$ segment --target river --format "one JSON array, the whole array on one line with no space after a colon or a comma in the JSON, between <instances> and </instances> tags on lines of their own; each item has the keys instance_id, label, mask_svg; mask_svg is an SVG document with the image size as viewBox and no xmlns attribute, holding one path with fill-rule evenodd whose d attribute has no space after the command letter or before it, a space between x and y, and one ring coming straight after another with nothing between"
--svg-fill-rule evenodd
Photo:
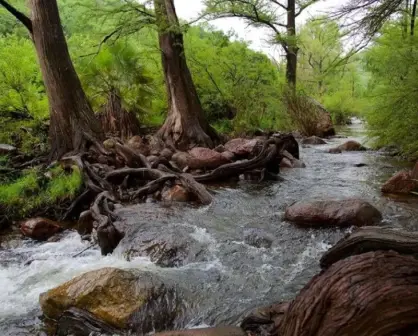
<instances>
[{"instance_id":1,"label":"river","mask_svg":"<svg viewBox=\"0 0 418 336\"><path fill-rule=\"evenodd\" d=\"M42 334L41 312L38 302L39 294L85 272L105 267L137 268L153 272L187 286L195 289L194 312L182 327L236 323L242 314L256 307L279 301L292 299L319 269L318 262L323 253L346 234L351 229L300 229L282 220L285 208L294 202L302 199L315 198L341 199L349 197L363 198L376 206L384 215L383 225L413 230L418 229L418 198L408 197L393 199L382 196L379 190L383 181L396 171L408 164L373 151L329 154L325 151L349 139L336 137L326 145L301 148L301 157L308 167L304 169L284 170L281 174L285 181L262 183L241 182L237 185L220 187L215 190L215 202L208 207L196 208L190 206L145 204L135 205L124 209L120 212L133 224L150 221L149 214L156 213L152 217L152 226L159 230L182 228L206 248L205 258L178 268L169 269L157 267L147 258L137 258L127 261L117 249L112 256L102 257L97 249L90 249L74 259L73 256L87 247L75 232L66 232L59 242L37 243L15 235L1 242L0 254L0 335L8 336L35 335ZM244 243L244 232L250 228L261 228L275 238L271 248L255 248ZM363 125L355 124L343 129L341 133L361 142L366 140ZM356 167L360 162L366 166Z\"/></svg>"}]
</instances>

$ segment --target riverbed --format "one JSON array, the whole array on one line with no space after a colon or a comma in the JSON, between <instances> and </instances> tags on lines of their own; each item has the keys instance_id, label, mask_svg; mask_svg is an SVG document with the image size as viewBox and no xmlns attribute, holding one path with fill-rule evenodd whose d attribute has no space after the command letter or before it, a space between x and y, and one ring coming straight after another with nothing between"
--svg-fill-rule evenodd
<instances>
[{"instance_id":1,"label":"riverbed","mask_svg":"<svg viewBox=\"0 0 418 336\"><path fill-rule=\"evenodd\" d=\"M198 208L191 206L160 204L140 204L125 208L119 211L130 225L153 225L154 229L174 231L179 228L205 247L205 257L178 268L162 268L155 265L147 258L141 257L127 261L118 249L110 256L102 257L98 249L90 249L75 258L73 256L88 247L88 243L81 241L77 233L68 230L58 242L39 243L23 239L18 234L3 239L0 246L0 334L5 336L36 335L42 332L43 324L39 318L41 313L38 301L39 294L85 272L105 267L134 268L150 271L194 290L193 311L180 327L190 327L237 323L244 314L254 308L274 302L291 300L319 269L318 262L322 254L352 229L300 229L282 220L285 208L300 199L340 199L355 197L368 201L381 211L384 218L382 225L414 231L418 229L418 198L413 196L394 199L382 196L380 189L382 182L398 170L410 164L373 151L330 154L326 150L351 139L365 143L366 139L363 125L355 124L343 129L340 133L349 137L330 139L327 145L301 147L301 158L308 168L283 170L281 174L285 181L259 183L242 181L237 184L213 188L215 202L209 206ZM244 232L251 228L260 229L275 238L270 248L257 248L244 243Z\"/></svg>"}]
</instances>

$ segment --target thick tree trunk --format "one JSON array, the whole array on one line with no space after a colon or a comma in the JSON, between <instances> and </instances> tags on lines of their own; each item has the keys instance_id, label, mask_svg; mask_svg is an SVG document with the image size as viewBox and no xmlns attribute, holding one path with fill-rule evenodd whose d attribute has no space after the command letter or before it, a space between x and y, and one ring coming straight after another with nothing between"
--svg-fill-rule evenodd
<instances>
[{"instance_id":1,"label":"thick tree trunk","mask_svg":"<svg viewBox=\"0 0 418 336\"><path fill-rule=\"evenodd\" d=\"M211 127L205 119L199 98L189 69L186 61L184 49L183 36L180 30L173 0L154 0L155 7L159 32L159 41L162 54L162 61L165 78L169 109L167 119L158 134L168 145L181 149L185 149L196 146L213 147L218 138L216 132Z\"/></svg>"},{"instance_id":2,"label":"thick tree trunk","mask_svg":"<svg viewBox=\"0 0 418 336\"><path fill-rule=\"evenodd\" d=\"M337 262L320 274L313 278L290 305L288 310L281 319L278 334L282 336L377 336L392 336L398 334L407 328L418 325L418 262L413 256L404 256L392 251L378 251L357 255Z\"/></svg>"},{"instance_id":3,"label":"thick tree trunk","mask_svg":"<svg viewBox=\"0 0 418 336\"><path fill-rule=\"evenodd\" d=\"M287 10L287 36L288 40L286 44L286 62L287 60L286 69L286 75L287 83L292 87L296 87L297 75L297 57L298 49L296 43L296 9L295 0L289 0Z\"/></svg>"},{"instance_id":4,"label":"thick tree trunk","mask_svg":"<svg viewBox=\"0 0 418 336\"><path fill-rule=\"evenodd\" d=\"M81 151L90 143L102 137L100 125L96 119L82 87L71 60L61 24L56 0L31 0L33 38L42 72L51 111L50 129L51 159L56 159L70 151Z\"/></svg>"}]
</instances>

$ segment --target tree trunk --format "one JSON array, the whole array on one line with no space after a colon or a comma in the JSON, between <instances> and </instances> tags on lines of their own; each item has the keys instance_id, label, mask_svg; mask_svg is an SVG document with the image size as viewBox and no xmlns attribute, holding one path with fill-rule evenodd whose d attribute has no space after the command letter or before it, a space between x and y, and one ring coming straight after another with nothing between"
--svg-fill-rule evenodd
<instances>
[{"instance_id":1,"label":"tree trunk","mask_svg":"<svg viewBox=\"0 0 418 336\"><path fill-rule=\"evenodd\" d=\"M186 61L184 49L183 36L180 29L174 5L173 0L154 0L159 34L159 42L162 55L162 61L168 100L169 109L167 119L158 134L168 145L184 150L198 145L208 147L213 147L218 140L218 136L214 130L204 118L203 110L189 69Z\"/></svg>"},{"instance_id":2,"label":"tree trunk","mask_svg":"<svg viewBox=\"0 0 418 336\"><path fill-rule=\"evenodd\" d=\"M51 111L50 128L51 159L57 159L70 151L81 151L86 148L88 144L102 138L102 131L84 92L71 60L61 24L56 0L31 0L33 39L38 57Z\"/></svg>"},{"instance_id":3,"label":"tree trunk","mask_svg":"<svg viewBox=\"0 0 418 336\"><path fill-rule=\"evenodd\" d=\"M392 251L378 251L356 255L346 259L338 261L325 271L313 278L290 305L288 310L280 321L279 336L347 336L351 335L362 336L388 336L397 335L405 329L418 325L418 262L413 256L404 256Z\"/></svg>"},{"instance_id":4,"label":"tree trunk","mask_svg":"<svg viewBox=\"0 0 418 336\"><path fill-rule=\"evenodd\" d=\"M296 43L296 9L295 0L289 0L287 10L287 37L288 41L286 43L286 62L287 60L286 69L286 75L287 83L292 87L296 88L297 64L297 57L298 49Z\"/></svg>"},{"instance_id":5,"label":"tree trunk","mask_svg":"<svg viewBox=\"0 0 418 336\"><path fill-rule=\"evenodd\" d=\"M417 8L418 0L414 0L413 6L412 6L411 23L411 36L414 36L415 24Z\"/></svg>"}]
</instances>

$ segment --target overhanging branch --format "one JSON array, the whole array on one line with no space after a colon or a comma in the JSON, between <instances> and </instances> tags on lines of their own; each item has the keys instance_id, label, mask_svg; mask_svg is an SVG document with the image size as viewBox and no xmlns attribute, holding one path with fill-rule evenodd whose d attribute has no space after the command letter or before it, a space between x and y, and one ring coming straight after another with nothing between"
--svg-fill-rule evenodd
<instances>
[{"instance_id":1,"label":"overhanging branch","mask_svg":"<svg viewBox=\"0 0 418 336\"><path fill-rule=\"evenodd\" d=\"M14 7L7 2L3 0L0 0L0 4L28 29L31 34L33 33L32 21L26 15L19 11Z\"/></svg>"}]
</instances>

